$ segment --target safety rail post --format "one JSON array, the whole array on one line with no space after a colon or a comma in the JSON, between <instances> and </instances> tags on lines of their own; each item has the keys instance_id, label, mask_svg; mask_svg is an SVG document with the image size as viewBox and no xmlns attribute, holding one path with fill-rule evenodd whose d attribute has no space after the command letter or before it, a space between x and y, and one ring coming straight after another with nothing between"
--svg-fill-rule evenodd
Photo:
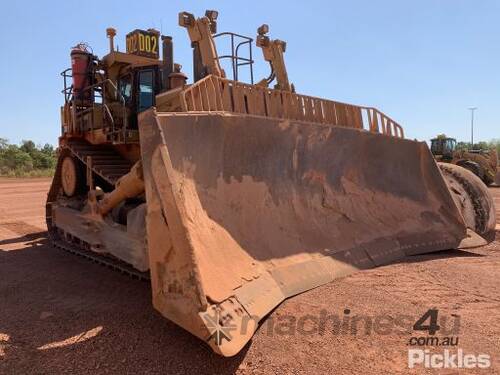
<instances>
[{"instance_id":1,"label":"safety rail post","mask_svg":"<svg viewBox=\"0 0 500 375\"><path fill-rule=\"evenodd\" d=\"M89 188L89 190L94 190L94 188L92 172L93 165L92 156L87 156L86 159L86 179L87 185Z\"/></svg>"}]
</instances>

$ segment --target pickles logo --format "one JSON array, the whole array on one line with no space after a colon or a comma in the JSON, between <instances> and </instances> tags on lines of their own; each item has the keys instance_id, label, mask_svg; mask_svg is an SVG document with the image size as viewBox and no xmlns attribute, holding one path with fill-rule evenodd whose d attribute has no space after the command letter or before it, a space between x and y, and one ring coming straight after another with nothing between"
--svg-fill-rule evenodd
<instances>
[{"instance_id":1,"label":"pickles logo","mask_svg":"<svg viewBox=\"0 0 500 375\"><path fill-rule=\"evenodd\" d=\"M459 346L459 335L447 335L439 337L436 334L444 329L443 325L438 323L438 309L434 308L424 313L414 324L413 330L426 332L427 336L419 336L413 335L406 344L410 346L455 347L456 351L445 349L441 352L432 352L428 349L408 349L408 368L414 368L420 366L427 368L464 368L469 369L476 368L483 369L491 367L491 360L490 355L482 353L478 354L465 353Z\"/></svg>"},{"instance_id":2,"label":"pickles logo","mask_svg":"<svg viewBox=\"0 0 500 375\"><path fill-rule=\"evenodd\" d=\"M456 353L446 349L442 353L432 353L427 349L412 349L408 350L408 368L414 368L418 365L428 368L466 368L468 369L475 368L483 369L491 367L491 360L489 354L464 354L463 350L459 348Z\"/></svg>"},{"instance_id":3,"label":"pickles logo","mask_svg":"<svg viewBox=\"0 0 500 375\"><path fill-rule=\"evenodd\" d=\"M208 341L213 340L217 346L221 345L224 339L229 342L232 338L231 332L237 329L236 325L230 324L224 325L223 320L219 309L211 312L206 312L202 314L202 317L210 334Z\"/></svg>"}]
</instances>

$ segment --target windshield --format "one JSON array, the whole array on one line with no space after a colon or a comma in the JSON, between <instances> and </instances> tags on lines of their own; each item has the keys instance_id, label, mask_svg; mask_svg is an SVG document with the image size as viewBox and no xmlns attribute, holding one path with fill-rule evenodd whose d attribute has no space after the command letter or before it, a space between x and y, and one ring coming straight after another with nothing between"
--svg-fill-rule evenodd
<instances>
[{"instance_id":1,"label":"windshield","mask_svg":"<svg viewBox=\"0 0 500 375\"><path fill-rule=\"evenodd\" d=\"M451 138L444 139L442 138L438 138L436 139L432 139L431 142L431 152L436 155L448 154L453 152L455 150L456 146L456 140Z\"/></svg>"},{"instance_id":2,"label":"windshield","mask_svg":"<svg viewBox=\"0 0 500 375\"><path fill-rule=\"evenodd\" d=\"M432 139L431 142L431 151L433 154L437 154L442 152L441 144L441 140L439 139Z\"/></svg>"},{"instance_id":3,"label":"windshield","mask_svg":"<svg viewBox=\"0 0 500 375\"><path fill-rule=\"evenodd\" d=\"M445 142L447 142L447 149L450 151L454 151L456 146L456 142L455 139L449 139Z\"/></svg>"},{"instance_id":4,"label":"windshield","mask_svg":"<svg viewBox=\"0 0 500 375\"><path fill-rule=\"evenodd\" d=\"M139 96L138 111L140 112L145 110L153 106L154 102L153 101L154 97L153 82L153 70L146 70L139 73Z\"/></svg>"}]
</instances>

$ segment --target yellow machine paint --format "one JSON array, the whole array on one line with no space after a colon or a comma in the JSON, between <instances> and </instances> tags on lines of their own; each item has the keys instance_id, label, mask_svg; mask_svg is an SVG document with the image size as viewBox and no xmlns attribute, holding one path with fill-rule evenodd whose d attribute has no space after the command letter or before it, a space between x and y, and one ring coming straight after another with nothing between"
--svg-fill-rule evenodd
<instances>
[{"instance_id":1,"label":"yellow machine paint","mask_svg":"<svg viewBox=\"0 0 500 375\"><path fill-rule=\"evenodd\" d=\"M217 354L233 356L249 341L263 318L285 299L359 270L375 267L411 255L440 250L482 244L491 239L494 212L488 192L476 189L478 182L460 170L438 167L425 143L405 139L402 127L389 117L375 109L297 94L289 80L284 62L285 42L269 39L267 25L259 27L257 42L271 68L271 75L255 84L237 81L242 55L231 55L233 79L227 77L217 50L216 12L210 11L201 19L185 12L179 14L179 24L187 29L193 48L194 84L188 84L179 64L173 63L172 39L153 30L136 30L127 36L127 54L114 51L115 29L108 29L110 53L101 59L88 55L87 86L76 93L69 86L65 89L59 162L47 202L47 224L55 245L105 263L133 275L151 280L154 307L164 316L208 343ZM152 40L162 41L162 54L152 49ZM222 32L243 41L244 46L252 39ZM81 46L78 54L88 53ZM276 79L276 87L268 87Z\"/></svg>"}]
</instances>

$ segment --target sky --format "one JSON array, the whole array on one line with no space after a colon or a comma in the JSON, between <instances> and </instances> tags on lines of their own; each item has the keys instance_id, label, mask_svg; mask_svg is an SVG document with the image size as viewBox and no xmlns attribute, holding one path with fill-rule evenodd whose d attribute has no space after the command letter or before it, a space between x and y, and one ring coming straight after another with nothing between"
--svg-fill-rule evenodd
<instances>
[{"instance_id":1,"label":"sky","mask_svg":"<svg viewBox=\"0 0 500 375\"><path fill-rule=\"evenodd\" d=\"M108 52L107 27L115 27L118 32L115 42L121 50L125 50L125 34L137 28L145 29L153 27L173 37L175 61L183 65L183 71L192 76L191 50L186 30L177 25L178 12L186 10L201 17L207 8L219 10L219 31L230 31L254 37L259 26L266 22L270 27L269 36L287 41L286 60L289 76L299 93L345 102L376 107L404 126L406 137L425 141L442 132L464 142L470 139L470 107L478 107L475 118L474 140L489 140L500 136L500 0L428 0L408 1L394 0L264 1L258 0L234 1L123 1L110 0L102 1L20 1L0 0L2 19L0 27L0 137L17 143L24 139L31 139L40 144L49 143L56 145L60 130L59 108L63 104L61 72L70 65L69 49L80 41L87 42L100 57ZM269 70L262 58L261 51L254 47L256 81L268 76ZM219 53L224 51L221 43Z\"/></svg>"}]
</instances>

